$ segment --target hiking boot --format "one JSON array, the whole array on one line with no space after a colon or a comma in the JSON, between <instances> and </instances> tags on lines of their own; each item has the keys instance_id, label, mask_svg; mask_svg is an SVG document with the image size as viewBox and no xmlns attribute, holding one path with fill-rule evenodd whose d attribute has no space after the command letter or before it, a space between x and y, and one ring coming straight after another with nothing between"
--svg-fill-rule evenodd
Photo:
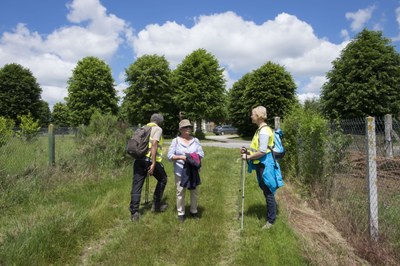
<instances>
[{"instance_id":1,"label":"hiking boot","mask_svg":"<svg viewBox=\"0 0 400 266\"><path fill-rule=\"evenodd\" d=\"M151 210L153 212L163 212L167 209L168 205L166 204L161 204L159 205L153 204Z\"/></svg>"},{"instance_id":2,"label":"hiking boot","mask_svg":"<svg viewBox=\"0 0 400 266\"><path fill-rule=\"evenodd\" d=\"M178 221L182 223L185 221L185 215L178 215Z\"/></svg>"},{"instance_id":3,"label":"hiking boot","mask_svg":"<svg viewBox=\"0 0 400 266\"><path fill-rule=\"evenodd\" d=\"M190 212L190 216L194 219L199 219L199 214L197 212L195 213Z\"/></svg>"},{"instance_id":4,"label":"hiking boot","mask_svg":"<svg viewBox=\"0 0 400 266\"><path fill-rule=\"evenodd\" d=\"M135 213L131 215L131 221L135 222L139 221L140 216L139 212L135 212Z\"/></svg>"},{"instance_id":5,"label":"hiking boot","mask_svg":"<svg viewBox=\"0 0 400 266\"><path fill-rule=\"evenodd\" d=\"M270 229L273 225L274 224L272 224L269 222L268 222L261 228L264 230Z\"/></svg>"}]
</instances>

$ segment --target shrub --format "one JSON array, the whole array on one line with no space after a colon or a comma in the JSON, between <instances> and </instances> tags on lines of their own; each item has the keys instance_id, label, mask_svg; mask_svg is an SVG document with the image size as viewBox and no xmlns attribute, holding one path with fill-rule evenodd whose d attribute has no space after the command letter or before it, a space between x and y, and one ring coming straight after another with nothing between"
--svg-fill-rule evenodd
<instances>
[{"instance_id":1,"label":"shrub","mask_svg":"<svg viewBox=\"0 0 400 266\"><path fill-rule=\"evenodd\" d=\"M287 116L282 125L282 127L285 133L285 144L287 152L287 156L283 161L282 166L287 175L298 179L304 184L308 186L312 186L319 182L322 182L325 174L324 170L325 164L325 147L328 136L328 129L327 122L317 111L310 109L305 109L302 107L297 107Z\"/></svg>"},{"instance_id":2,"label":"shrub","mask_svg":"<svg viewBox=\"0 0 400 266\"><path fill-rule=\"evenodd\" d=\"M27 115L19 115L18 118L20 121L20 126L21 130L18 132L18 136L22 138L27 141L30 141L37 137L38 133L40 129L39 122L39 120L34 120L30 113Z\"/></svg>"},{"instance_id":3,"label":"shrub","mask_svg":"<svg viewBox=\"0 0 400 266\"><path fill-rule=\"evenodd\" d=\"M0 147L1 147L7 143L13 134L14 121L11 120L4 117L0 116Z\"/></svg>"},{"instance_id":4,"label":"shrub","mask_svg":"<svg viewBox=\"0 0 400 266\"><path fill-rule=\"evenodd\" d=\"M205 133L202 131L196 130L194 136L200 140L204 140L205 138Z\"/></svg>"},{"instance_id":5,"label":"shrub","mask_svg":"<svg viewBox=\"0 0 400 266\"><path fill-rule=\"evenodd\" d=\"M126 124L119 122L118 121L117 117L110 114L103 115L98 112L96 112L92 115L89 126L81 126L78 130L78 141L79 147L78 147L80 156L85 159L87 163L93 167L103 166L112 168L121 165L121 163L129 158L126 152L126 145L128 138L133 134Z\"/></svg>"}]
</instances>

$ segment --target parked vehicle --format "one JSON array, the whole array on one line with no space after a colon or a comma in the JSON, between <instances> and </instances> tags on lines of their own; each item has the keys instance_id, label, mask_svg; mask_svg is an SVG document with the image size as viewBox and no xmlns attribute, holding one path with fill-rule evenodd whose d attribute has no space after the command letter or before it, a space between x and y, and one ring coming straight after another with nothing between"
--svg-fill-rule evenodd
<instances>
[{"instance_id":1,"label":"parked vehicle","mask_svg":"<svg viewBox=\"0 0 400 266\"><path fill-rule=\"evenodd\" d=\"M237 134L238 129L230 125L220 125L222 126L218 126L213 129L213 133L217 135L232 134Z\"/></svg>"}]
</instances>

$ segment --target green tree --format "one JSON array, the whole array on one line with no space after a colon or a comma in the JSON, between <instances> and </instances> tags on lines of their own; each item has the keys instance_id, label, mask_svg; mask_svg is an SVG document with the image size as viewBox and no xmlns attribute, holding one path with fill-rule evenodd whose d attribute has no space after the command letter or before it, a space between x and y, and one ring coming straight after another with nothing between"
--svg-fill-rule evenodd
<instances>
[{"instance_id":1,"label":"green tree","mask_svg":"<svg viewBox=\"0 0 400 266\"><path fill-rule=\"evenodd\" d=\"M321 101L324 112L330 117L351 118L369 115L383 115L388 113L399 114L400 108L400 57L388 39L383 37L381 32L364 29L346 47L341 53L340 57L333 61L333 68L326 74L328 81L322 88Z\"/></svg>"},{"instance_id":2,"label":"green tree","mask_svg":"<svg viewBox=\"0 0 400 266\"><path fill-rule=\"evenodd\" d=\"M92 114L97 110L103 114L110 113L115 115L118 111L118 100L117 93L114 87L114 81L110 67L103 61L95 57L90 56L84 58L77 63L72 75L68 81L68 96L66 99L67 105L71 115L71 124L75 126L82 124L88 125Z\"/></svg>"},{"instance_id":3,"label":"green tree","mask_svg":"<svg viewBox=\"0 0 400 266\"><path fill-rule=\"evenodd\" d=\"M223 75L223 71L215 57L204 49L198 49L186 57L173 73L174 87L176 88L175 101L181 111L185 112L186 117L198 122L198 128L201 129L199 122L203 119L215 121L220 121L226 118L226 98L225 81Z\"/></svg>"},{"instance_id":4,"label":"green tree","mask_svg":"<svg viewBox=\"0 0 400 266\"><path fill-rule=\"evenodd\" d=\"M38 134L40 129L39 120L34 119L31 115L30 113L27 115L19 115L18 118L19 122L20 120L20 125L19 125L21 129L18 133L20 137L27 141L30 141L36 138Z\"/></svg>"},{"instance_id":5,"label":"green tree","mask_svg":"<svg viewBox=\"0 0 400 266\"><path fill-rule=\"evenodd\" d=\"M133 125L147 123L153 113L163 113L165 122L163 127L166 135L170 134L176 130L178 121L178 110L173 101L173 88L171 85L171 72L168 62L164 56L152 55L144 55L138 59L126 69L126 80L130 86L125 91L125 95L121 109L121 115L127 119Z\"/></svg>"},{"instance_id":6,"label":"green tree","mask_svg":"<svg viewBox=\"0 0 400 266\"><path fill-rule=\"evenodd\" d=\"M246 75L240 80L233 85L233 90L230 94L229 102L231 119L234 124L244 136L249 136L253 134L256 128L251 123L250 117L252 108L261 105L267 108L268 121L272 125L273 117L277 116L284 118L291 108L297 101L295 96L296 86L290 73L281 66L272 62L268 62L256 70Z\"/></svg>"},{"instance_id":7,"label":"green tree","mask_svg":"<svg viewBox=\"0 0 400 266\"><path fill-rule=\"evenodd\" d=\"M46 127L50 123L51 117L51 112L49 106L49 105L46 101L42 100L40 100L39 118L40 124L42 127Z\"/></svg>"},{"instance_id":8,"label":"green tree","mask_svg":"<svg viewBox=\"0 0 400 266\"><path fill-rule=\"evenodd\" d=\"M251 125L251 121L249 107L246 99L244 98L246 89L251 78L251 74L247 72L243 77L233 84L232 88L228 91L228 109L229 117L235 127L236 126L238 128L239 134L250 135L251 131L249 125Z\"/></svg>"},{"instance_id":9,"label":"green tree","mask_svg":"<svg viewBox=\"0 0 400 266\"><path fill-rule=\"evenodd\" d=\"M13 63L11 64L7 64L0 68L0 115L12 119L18 123L18 115L26 115L30 112L34 118L39 119L42 107L41 96L42 90L30 70L18 64Z\"/></svg>"},{"instance_id":10,"label":"green tree","mask_svg":"<svg viewBox=\"0 0 400 266\"><path fill-rule=\"evenodd\" d=\"M52 123L60 127L68 127L70 122L70 116L68 108L66 104L64 103L59 103L61 102L57 103L53 106L52 119Z\"/></svg>"}]
</instances>

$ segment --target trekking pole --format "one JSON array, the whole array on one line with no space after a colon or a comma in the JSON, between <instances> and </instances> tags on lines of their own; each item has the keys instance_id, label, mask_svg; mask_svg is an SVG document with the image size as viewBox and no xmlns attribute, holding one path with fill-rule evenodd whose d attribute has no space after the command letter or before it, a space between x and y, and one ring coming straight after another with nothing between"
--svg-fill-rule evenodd
<instances>
[{"instance_id":1,"label":"trekking pole","mask_svg":"<svg viewBox=\"0 0 400 266\"><path fill-rule=\"evenodd\" d=\"M247 160L244 160L242 158L241 171L241 190L242 194L241 211L241 230L245 229L244 228L244 210L245 192L245 178L246 164ZM243 151L246 155L246 159L247 159L247 149L243 147L242 149Z\"/></svg>"},{"instance_id":2,"label":"trekking pole","mask_svg":"<svg viewBox=\"0 0 400 266\"><path fill-rule=\"evenodd\" d=\"M147 204L149 201L149 174L147 174L145 180L145 200L144 204Z\"/></svg>"},{"instance_id":3,"label":"trekking pole","mask_svg":"<svg viewBox=\"0 0 400 266\"><path fill-rule=\"evenodd\" d=\"M242 196L241 213L241 230L245 229L244 228L244 210L245 192L245 167L246 161L244 160L242 160L242 172L241 176L242 182Z\"/></svg>"},{"instance_id":4,"label":"trekking pole","mask_svg":"<svg viewBox=\"0 0 400 266\"><path fill-rule=\"evenodd\" d=\"M241 157L237 162L240 160L241 166L239 176L240 174L240 179L238 192L237 199L237 219L239 220L241 217L241 203L242 191L243 173L243 161Z\"/></svg>"}]
</instances>

